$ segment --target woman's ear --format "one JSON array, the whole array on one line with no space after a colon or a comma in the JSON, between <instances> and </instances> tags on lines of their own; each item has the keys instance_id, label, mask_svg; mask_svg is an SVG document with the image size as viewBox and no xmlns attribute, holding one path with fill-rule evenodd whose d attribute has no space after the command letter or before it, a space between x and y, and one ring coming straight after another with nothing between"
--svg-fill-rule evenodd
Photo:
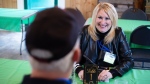
<instances>
[{"instance_id":1,"label":"woman's ear","mask_svg":"<svg viewBox=\"0 0 150 84\"><path fill-rule=\"evenodd\" d=\"M80 57L81 53L80 48L76 48L74 51L73 58L71 59L75 62L79 62L80 61Z\"/></svg>"}]
</instances>

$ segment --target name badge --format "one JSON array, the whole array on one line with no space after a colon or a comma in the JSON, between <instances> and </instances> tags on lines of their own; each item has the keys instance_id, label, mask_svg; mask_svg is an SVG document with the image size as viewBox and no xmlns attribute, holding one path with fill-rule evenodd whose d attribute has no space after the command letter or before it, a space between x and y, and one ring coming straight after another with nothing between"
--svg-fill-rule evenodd
<instances>
[{"instance_id":1,"label":"name badge","mask_svg":"<svg viewBox=\"0 0 150 84\"><path fill-rule=\"evenodd\" d=\"M104 62L111 63L109 64L114 64L115 58L116 60L116 55L112 53L108 52L106 52L104 58Z\"/></svg>"}]
</instances>

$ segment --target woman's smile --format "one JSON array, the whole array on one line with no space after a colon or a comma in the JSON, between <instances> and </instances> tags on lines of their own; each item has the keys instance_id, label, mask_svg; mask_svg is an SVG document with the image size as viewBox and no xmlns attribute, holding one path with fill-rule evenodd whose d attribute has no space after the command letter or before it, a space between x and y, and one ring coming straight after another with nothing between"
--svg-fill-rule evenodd
<instances>
[{"instance_id":1,"label":"woman's smile","mask_svg":"<svg viewBox=\"0 0 150 84\"><path fill-rule=\"evenodd\" d=\"M102 33L103 33L107 32L110 28L112 24L110 19L107 13L106 14L104 10L100 10L97 15L96 20L96 28Z\"/></svg>"}]
</instances>

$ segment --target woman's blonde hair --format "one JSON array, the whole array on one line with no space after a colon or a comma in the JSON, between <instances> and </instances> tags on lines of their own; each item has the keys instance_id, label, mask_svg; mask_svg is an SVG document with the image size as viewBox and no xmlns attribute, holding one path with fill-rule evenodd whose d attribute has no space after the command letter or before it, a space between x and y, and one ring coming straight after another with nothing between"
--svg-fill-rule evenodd
<instances>
[{"instance_id":1,"label":"woman's blonde hair","mask_svg":"<svg viewBox=\"0 0 150 84\"><path fill-rule=\"evenodd\" d=\"M115 28L117 28L117 25L118 15L115 8L112 4L104 2L100 2L95 8L93 12L92 18L92 22L89 27L88 30L88 32L94 41L100 40L99 39L96 34L97 33L96 30L95 25L96 25L95 21L97 17L97 15L100 10L104 10L105 12L106 13L107 13L110 18L110 19L112 23L111 29L109 33L104 37L104 43L107 44L111 42L115 36Z\"/></svg>"}]
</instances>

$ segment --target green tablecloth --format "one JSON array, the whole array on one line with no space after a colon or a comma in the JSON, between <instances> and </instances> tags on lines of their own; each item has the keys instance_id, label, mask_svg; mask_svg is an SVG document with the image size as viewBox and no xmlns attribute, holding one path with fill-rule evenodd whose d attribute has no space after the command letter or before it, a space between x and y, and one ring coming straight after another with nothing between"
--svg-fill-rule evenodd
<instances>
[{"instance_id":1,"label":"green tablecloth","mask_svg":"<svg viewBox=\"0 0 150 84\"><path fill-rule=\"evenodd\" d=\"M18 60L4 59L0 58L0 84L19 84L22 80L24 75L29 74L31 73L31 69L30 65L28 61ZM114 84L114 80L117 79L122 78L120 79L124 79L128 81L128 84L150 84L150 80L149 78L150 74L150 70L143 70L133 69L128 72L122 77L118 77L114 79L111 79L109 83L99 82L99 84ZM83 84L81 80L79 80L79 78L75 76L74 75L73 80L75 82L77 83L75 84ZM72 83L74 84L76 83Z\"/></svg>"},{"instance_id":2,"label":"green tablecloth","mask_svg":"<svg viewBox=\"0 0 150 84\"><path fill-rule=\"evenodd\" d=\"M120 19L118 19L118 26L121 27L126 35L128 41L128 43L130 39L130 35L133 30L139 26L144 25L150 25L150 21L134 20ZM87 25L91 23L92 21L91 17L90 19L89 17L85 23L85 25ZM142 46L133 44L131 47L139 47L148 48L150 47L146 47L144 46L145 47Z\"/></svg>"},{"instance_id":3,"label":"green tablecloth","mask_svg":"<svg viewBox=\"0 0 150 84\"><path fill-rule=\"evenodd\" d=\"M150 74L150 70L143 70L137 69L133 69L131 70L125 74L121 77L117 77L113 79L109 79L111 80L108 82L100 82L97 84L114 84L115 79L122 79L128 81L128 84L150 84L150 77L149 79ZM73 83L76 84L83 84L83 82L76 76L75 75Z\"/></svg>"},{"instance_id":4,"label":"green tablecloth","mask_svg":"<svg viewBox=\"0 0 150 84\"><path fill-rule=\"evenodd\" d=\"M27 20L29 17L29 23L33 21L35 16L33 15L38 11L36 10L27 10L13 9L4 8L0 8L0 29L8 30L12 31L16 31L17 32L21 31L21 25L22 27L21 20L23 21L23 24L28 24Z\"/></svg>"},{"instance_id":5,"label":"green tablecloth","mask_svg":"<svg viewBox=\"0 0 150 84\"><path fill-rule=\"evenodd\" d=\"M22 79L25 74L29 74L31 71L30 65L28 61L16 60L4 59L0 59L0 84L19 84L20 83Z\"/></svg>"}]
</instances>

